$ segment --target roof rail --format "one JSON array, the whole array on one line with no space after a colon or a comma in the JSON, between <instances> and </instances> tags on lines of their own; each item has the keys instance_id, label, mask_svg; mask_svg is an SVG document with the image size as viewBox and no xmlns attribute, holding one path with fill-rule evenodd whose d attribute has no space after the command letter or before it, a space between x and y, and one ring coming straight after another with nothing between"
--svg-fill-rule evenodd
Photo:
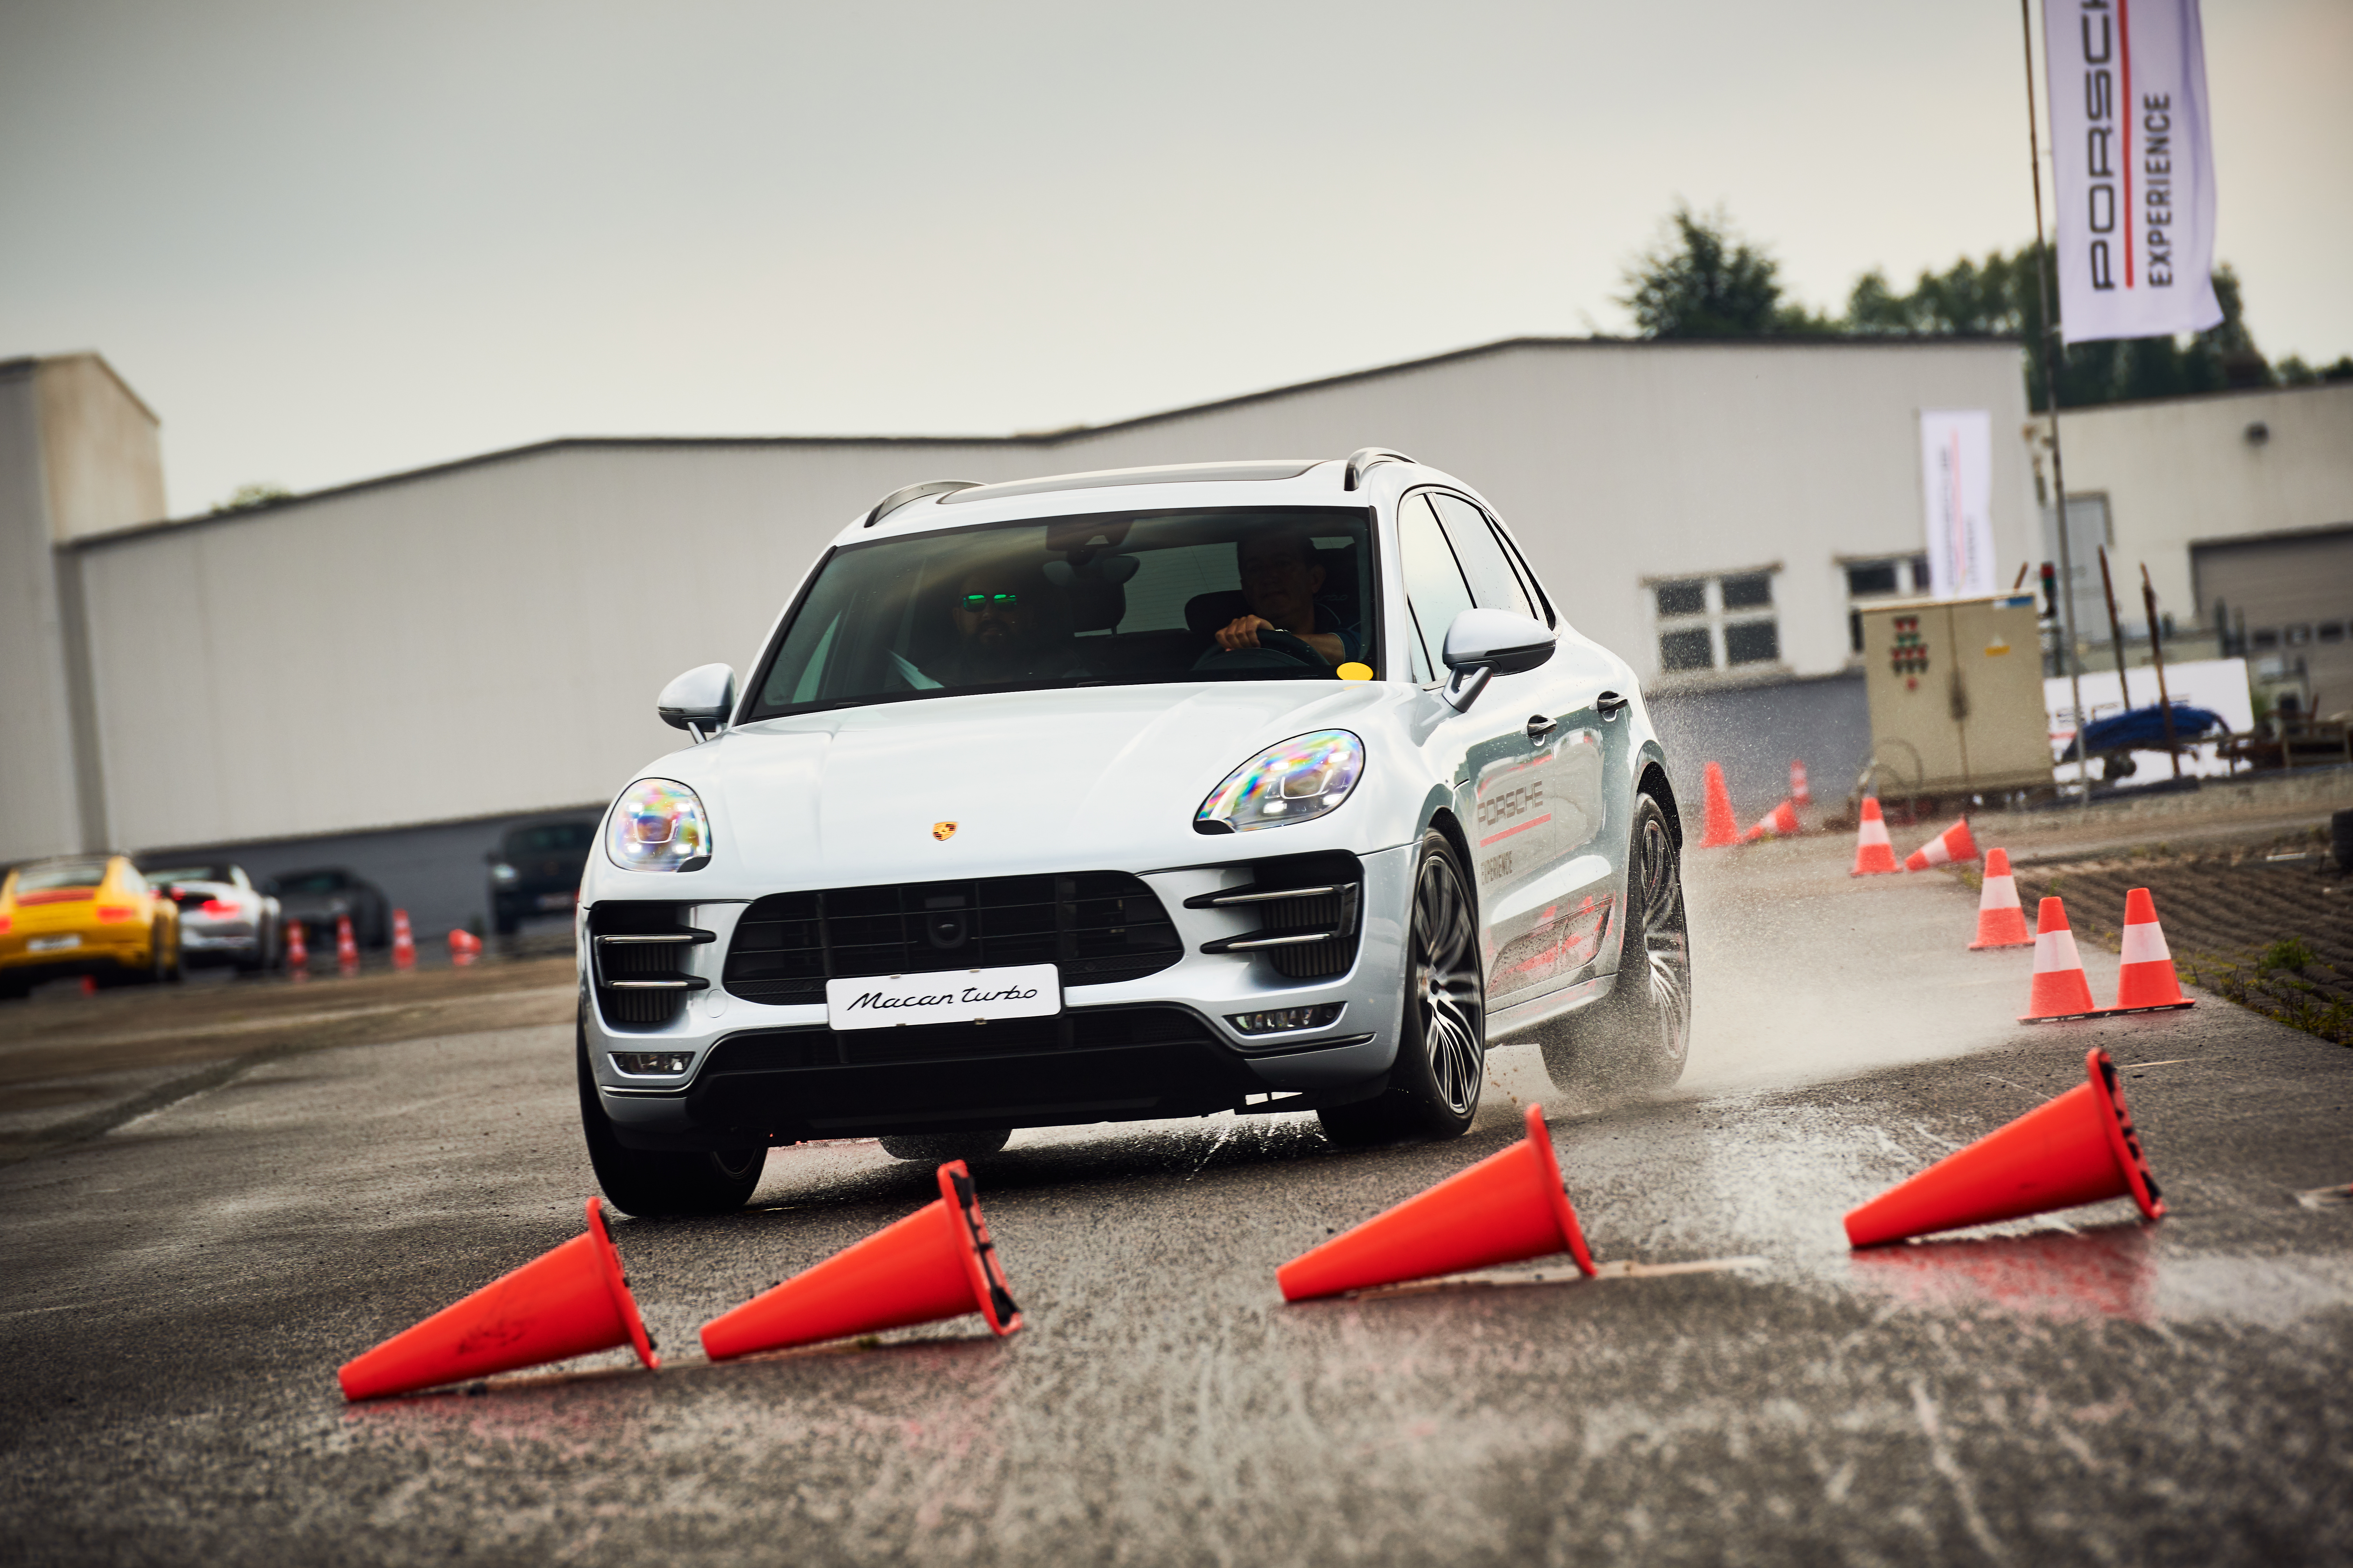
<instances>
[{"instance_id":1,"label":"roof rail","mask_svg":"<svg viewBox=\"0 0 2353 1568\"><path fill-rule=\"evenodd\" d=\"M1366 473L1373 468L1385 463L1414 464L1416 460L1406 455L1390 449L1368 447L1357 450L1347 458L1344 480L1344 490L1352 491L1357 489Z\"/></svg>"},{"instance_id":2,"label":"roof rail","mask_svg":"<svg viewBox=\"0 0 2353 1568\"><path fill-rule=\"evenodd\" d=\"M892 511L919 499L978 487L979 481L945 480L912 484L891 492L877 502L866 516L861 526L870 529Z\"/></svg>"}]
</instances>

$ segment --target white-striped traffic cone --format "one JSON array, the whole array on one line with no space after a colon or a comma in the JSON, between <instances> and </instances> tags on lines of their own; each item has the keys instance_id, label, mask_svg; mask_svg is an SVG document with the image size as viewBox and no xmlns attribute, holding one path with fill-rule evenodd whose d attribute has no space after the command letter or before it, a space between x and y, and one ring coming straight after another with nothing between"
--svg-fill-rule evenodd
<instances>
[{"instance_id":1,"label":"white-striped traffic cone","mask_svg":"<svg viewBox=\"0 0 2353 1568\"><path fill-rule=\"evenodd\" d=\"M2125 1013L2188 1008L2195 1002L2182 995L2148 889L2129 889L2124 926L2117 1005L2107 1012Z\"/></svg>"},{"instance_id":2,"label":"white-striped traffic cone","mask_svg":"<svg viewBox=\"0 0 2353 1568\"><path fill-rule=\"evenodd\" d=\"M2036 938L2027 930L2019 896L2006 851L1999 847L1987 852L1976 939L1969 946L1973 950L2032 946Z\"/></svg>"},{"instance_id":3,"label":"white-striped traffic cone","mask_svg":"<svg viewBox=\"0 0 2353 1568\"><path fill-rule=\"evenodd\" d=\"M2019 1022L2055 1021L2096 1016L2101 1011L2094 1005L2061 898L2046 897L2041 900L2036 925L2033 978L2028 1015L2021 1016Z\"/></svg>"},{"instance_id":4,"label":"white-striped traffic cone","mask_svg":"<svg viewBox=\"0 0 2353 1568\"><path fill-rule=\"evenodd\" d=\"M1947 864L1977 859L1978 853L1965 817L1911 855L1905 861L1905 870L1918 871Z\"/></svg>"},{"instance_id":5,"label":"white-striped traffic cone","mask_svg":"<svg viewBox=\"0 0 2353 1568\"><path fill-rule=\"evenodd\" d=\"M1851 875L1896 874L1901 869L1893 853L1892 845L1877 797L1865 795L1862 803L1856 858Z\"/></svg>"}]
</instances>

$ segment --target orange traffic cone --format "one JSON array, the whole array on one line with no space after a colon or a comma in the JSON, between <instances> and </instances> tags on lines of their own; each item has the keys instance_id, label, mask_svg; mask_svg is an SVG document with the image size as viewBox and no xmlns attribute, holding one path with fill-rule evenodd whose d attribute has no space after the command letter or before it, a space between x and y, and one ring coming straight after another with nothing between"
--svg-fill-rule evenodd
<instances>
[{"instance_id":1,"label":"orange traffic cone","mask_svg":"<svg viewBox=\"0 0 2353 1568\"><path fill-rule=\"evenodd\" d=\"M83 996L96 996L99 988L95 975L84 974L80 978L79 990Z\"/></svg>"},{"instance_id":2,"label":"orange traffic cone","mask_svg":"<svg viewBox=\"0 0 2353 1568\"><path fill-rule=\"evenodd\" d=\"M359 953L352 924L348 915L338 915L337 920L336 942L336 955L339 971L345 977L354 976L359 971Z\"/></svg>"},{"instance_id":3,"label":"orange traffic cone","mask_svg":"<svg viewBox=\"0 0 2353 1568\"><path fill-rule=\"evenodd\" d=\"M410 921L405 910L396 910L393 913L391 957L394 967L399 971L411 971L415 968L417 957Z\"/></svg>"},{"instance_id":4,"label":"orange traffic cone","mask_svg":"<svg viewBox=\"0 0 2353 1568\"><path fill-rule=\"evenodd\" d=\"M599 1203L593 1196L586 1203L586 1231L343 1365L337 1374L347 1399L353 1401L388 1395L583 1355L628 1343L648 1369L659 1365L604 1223Z\"/></svg>"},{"instance_id":5,"label":"orange traffic cone","mask_svg":"<svg viewBox=\"0 0 2353 1568\"><path fill-rule=\"evenodd\" d=\"M2128 889L2123 937L2117 1005L2105 1012L2123 1013L2187 1008L2196 1004L2182 994L2149 891L2145 887Z\"/></svg>"},{"instance_id":6,"label":"orange traffic cone","mask_svg":"<svg viewBox=\"0 0 2353 1568\"><path fill-rule=\"evenodd\" d=\"M1743 835L1741 842L1745 844L1757 841L1762 838L1795 836L1801 830L1793 800L1786 800Z\"/></svg>"},{"instance_id":7,"label":"orange traffic cone","mask_svg":"<svg viewBox=\"0 0 2353 1568\"><path fill-rule=\"evenodd\" d=\"M285 961L294 982L307 981L309 959L306 939L306 928L303 922L298 920L288 924L285 933Z\"/></svg>"},{"instance_id":8,"label":"orange traffic cone","mask_svg":"<svg viewBox=\"0 0 2353 1568\"><path fill-rule=\"evenodd\" d=\"M2137 1142L2114 1066L2105 1052L2094 1047L2084 1058L2088 1079L1852 1211L1843 1222L1852 1247L1869 1247L1932 1232L2004 1220L2129 1194L2150 1220L2165 1214L2161 1194Z\"/></svg>"},{"instance_id":9,"label":"orange traffic cone","mask_svg":"<svg viewBox=\"0 0 2353 1568\"><path fill-rule=\"evenodd\" d=\"M996 1334L1010 1334L1022 1323L976 1202L974 1186L964 1161L938 1167L939 1199L704 1325L700 1336L712 1361L980 1312Z\"/></svg>"},{"instance_id":10,"label":"orange traffic cone","mask_svg":"<svg viewBox=\"0 0 2353 1568\"><path fill-rule=\"evenodd\" d=\"M1856 858L1851 875L1856 876L1897 873L1900 868L1894 856L1890 838L1876 796L1866 796L1862 798Z\"/></svg>"},{"instance_id":11,"label":"orange traffic cone","mask_svg":"<svg viewBox=\"0 0 2353 1568\"><path fill-rule=\"evenodd\" d=\"M1298 1301L1366 1288L1482 1268L1568 1250L1587 1276L1597 1272L1561 1179L1540 1105L1528 1105L1524 1139L1289 1262L1277 1271L1278 1283L1286 1300Z\"/></svg>"},{"instance_id":12,"label":"orange traffic cone","mask_svg":"<svg viewBox=\"0 0 2353 1568\"><path fill-rule=\"evenodd\" d=\"M2028 931L2006 850L1998 847L1987 851L1976 939L1969 946L1973 950L2033 945L2035 938Z\"/></svg>"},{"instance_id":13,"label":"orange traffic cone","mask_svg":"<svg viewBox=\"0 0 2353 1568\"><path fill-rule=\"evenodd\" d=\"M1808 805L1812 803L1806 767L1802 760L1793 759L1789 766L1790 798L1799 805Z\"/></svg>"},{"instance_id":14,"label":"orange traffic cone","mask_svg":"<svg viewBox=\"0 0 2353 1568\"><path fill-rule=\"evenodd\" d=\"M1905 861L1905 870L1918 871L1950 863L1978 859L1978 853L1965 817L1911 855Z\"/></svg>"},{"instance_id":15,"label":"orange traffic cone","mask_svg":"<svg viewBox=\"0 0 2353 1568\"><path fill-rule=\"evenodd\" d=\"M1720 764L1711 761L1704 764L1704 829L1701 847L1708 848L1730 846L1737 842L1739 831Z\"/></svg>"},{"instance_id":16,"label":"orange traffic cone","mask_svg":"<svg viewBox=\"0 0 2353 1568\"><path fill-rule=\"evenodd\" d=\"M2020 1022L2055 1021L2093 1016L2101 1011L2094 1005L2061 898L2045 896L2040 902L2036 925L2034 968L2030 1001L2031 1014L2020 1016Z\"/></svg>"},{"instance_id":17,"label":"orange traffic cone","mask_svg":"<svg viewBox=\"0 0 2353 1568\"><path fill-rule=\"evenodd\" d=\"M448 940L453 965L459 967L470 966L474 963L481 950L480 940L465 930L453 928L449 932Z\"/></svg>"}]
</instances>

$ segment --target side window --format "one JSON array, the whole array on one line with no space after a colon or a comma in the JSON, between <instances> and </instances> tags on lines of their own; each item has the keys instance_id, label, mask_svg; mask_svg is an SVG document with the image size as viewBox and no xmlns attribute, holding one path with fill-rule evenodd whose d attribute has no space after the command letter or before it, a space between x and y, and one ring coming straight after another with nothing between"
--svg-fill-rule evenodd
<instances>
[{"instance_id":1,"label":"side window","mask_svg":"<svg viewBox=\"0 0 2353 1568\"><path fill-rule=\"evenodd\" d=\"M1447 535L1464 571L1478 605L1533 616L1535 613L1501 543L1482 510L1462 498L1439 493L1431 495Z\"/></svg>"},{"instance_id":2,"label":"side window","mask_svg":"<svg viewBox=\"0 0 2353 1568\"><path fill-rule=\"evenodd\" d=\"M1424 652L1427 669L1442 674L1442 648L1446 631L1458 615L1476 603L1426 495L1419 494L1408 498L1398 513L1401 572Z\"/></svg>"}]
</instances>

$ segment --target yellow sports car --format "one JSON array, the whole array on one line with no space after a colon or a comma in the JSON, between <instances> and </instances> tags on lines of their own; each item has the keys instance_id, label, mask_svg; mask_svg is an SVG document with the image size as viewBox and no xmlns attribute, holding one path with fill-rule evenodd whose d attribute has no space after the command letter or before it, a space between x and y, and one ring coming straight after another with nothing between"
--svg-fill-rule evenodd
<instances>
[{"instance_id":1,"label":"yellow sports car","mask_svg":"<svg viewBox=\"0 0 2353 1568\"><path fill-rule=\"evenodd\" d=\"M121 855L63 857L17 867L0 882L0 998L22 998L34 984L63 976L93 975L103 984L179 980L182 973L177 907L139 873L129 858Z\"/></svg>"}]
</instances>

